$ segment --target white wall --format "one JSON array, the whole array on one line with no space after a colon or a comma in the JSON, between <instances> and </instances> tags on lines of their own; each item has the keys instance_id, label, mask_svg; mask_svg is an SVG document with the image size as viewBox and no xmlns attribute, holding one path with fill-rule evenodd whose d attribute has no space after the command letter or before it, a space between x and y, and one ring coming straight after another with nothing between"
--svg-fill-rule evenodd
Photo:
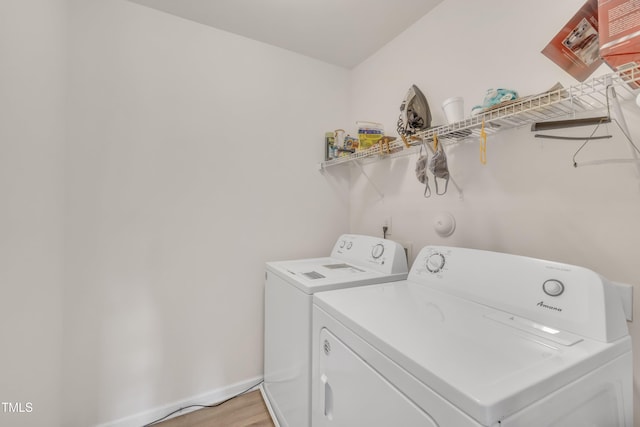
<instances>
[{"instance_id":1,"label":"white wall","mask_svg":"<svg viewBox=\"0 0 640 427\"><path fill-rule=\"evenodd\" d=\"M57 425L59 409L59 391L61 352L61 315L62 263L63 153L65 133L64 85L66 76L66 6L64 0L38 0L34 1L4 0L0 5L0 134L0 401L6 403L0 406L0 425L22 426ZM10 413L9 403L23 413Z\"/></svg>"},{"instance_id":2,"label":"white wall","mask_svg":"<svg viewBox=\"0 0 640 427\"><path fill-rule=\"evenodd\" d=\"M385 196L381 198L356 168L352 168L351 201L351 232L380 234L383 219L392 216L392 239L413 242L414 252L428 244L463 246L508 252L561 261L586 266L612 279L635 285L635 322L630 325L636 355L640 353L640 273L637 260L637 245L640 240L640 176L637 164L611 162L597 166L572 167L572 157L580 142L541 141L524 128L489 136L487 147L488 164L480 165L478 141L447 147L450 171L463 191L462 199L451 184L447 195L422 198L423 186L416 180L414 170L417 155L374 163L365 167L365 171ZM545 0L539 2L494 0L480 2L446 0L433 11L354 70L351 77L352 120L382 121L386 128L394 131L400 104L411 84L416 84L425 94L431 106L435 125L445 123L440 105L449 96L464 96L467 112L482 101L486 89L498 87L516 89L522 96L545 91L559 80L566 86L578 83L540 52L584 2L580 0L560 2ZM590 143L578 157L578 162L611 158L632 158L631 150L614 124L606 128L616 136L612 141ZM434 217L441 212L451 212L457 220L457 231L449 238L438 237L433 228ZM628 123L635 124L632 135L640 144L640 110L633 104L626 107ZM635 407L640 409L640 358L635 356ZM583 135L593 129L574 130L574 135ZM603 67L597 73L610 72Z\"/></svg>"},{"instance_id":3,"label":"white wall","mask_svg":"<svg viewBox=\"0 0 640 427\"><path fill-rule=\"evenodd\" d=\"M74 0L72 4L70 48L71 69L69 111L70 130L67 154L67 269L69 282L65 292L65 409L64 426L84 426L113 420L262 376L264 261L326 254L338 234L348 230L348 173L324 175L315 169L324 152L322 135L347 115L348 71L122 0Z\"/></svg>"}]
</instances>

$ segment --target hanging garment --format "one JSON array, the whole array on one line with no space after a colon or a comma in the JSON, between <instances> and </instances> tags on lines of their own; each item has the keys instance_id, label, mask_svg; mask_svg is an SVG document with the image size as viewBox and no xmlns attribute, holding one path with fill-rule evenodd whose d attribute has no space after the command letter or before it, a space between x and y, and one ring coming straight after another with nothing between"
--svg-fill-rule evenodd
<instances>
[{"instance_id":1,"label":"hanging garment","mask_svg":"<svg viewBox=\"0 0 640 427\"><path fill-rule=\"evenodd\" d=\"M421 145L420 153L419 157L416 163L415 173L418 181L425 185L424 196L426 198L430 197L431 191L428 182L427 166L428 162L428 150L424 155L422 154L423 148Z\"/></svg>"},{"instance_id":2,"label":"hanging garment","mask_svg":"<svg viewBox=\"0 0 640 427\"><path fill-rule=\"evenodd\" d=\"M437 195L444 195L447 190L450 176L448 168L447 159L444 149L441 143L437 145L436 152L429 163L428 168L434 176L434 180L436 192ZM438 186L438 179L444 180L444 190L440 193Z\"/></svg>"}]
</instances>

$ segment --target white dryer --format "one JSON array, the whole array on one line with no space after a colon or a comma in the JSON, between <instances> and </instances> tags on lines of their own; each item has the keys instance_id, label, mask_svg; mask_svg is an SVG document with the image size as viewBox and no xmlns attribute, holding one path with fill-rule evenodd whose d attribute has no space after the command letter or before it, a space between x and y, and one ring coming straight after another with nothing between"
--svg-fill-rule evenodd
<instances>
[{"instance_id":1,"label":"white dryer","mask_svg":"<svg viewBox=\"0 0 640 427\"><path fill-rule=\"evenodd\" d=\"M592 271L580 267L506 254L450 247L425 247L417 257L406 281L322 293L314 296L313 321L313 426L357 427L416 426L464 427L470 426L512 427L516 426L599 427L632 426L632 354L621 295L616 287Z\"/></svg>"},{"instance_id":2,"label":"white dryer","mask_svg":"<svg viewBox=\"0 0 640 427\"><path fill-rule=\"evenodd\" d=\"M329 257L273 262L266 263L265 290L264 390L268 401L281 427L308 427L311 423L311 328L313 294L318 292L407 279L408 270L405 249L396 242L369 236L357 235L342 235L337 241Z\"/></svg>"}]
</instances>

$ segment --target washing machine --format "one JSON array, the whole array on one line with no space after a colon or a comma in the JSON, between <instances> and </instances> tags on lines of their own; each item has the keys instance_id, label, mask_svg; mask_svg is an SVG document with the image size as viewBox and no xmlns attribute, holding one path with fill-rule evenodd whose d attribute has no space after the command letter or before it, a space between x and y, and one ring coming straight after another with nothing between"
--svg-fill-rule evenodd
<instances>
[{"instance_id":1,"label":"washing machine","mask_svg":"<svg viewBox=\"0 0 640 427\"><path fill-rule=\"evenodd\" d=\"M281 427L309 427L311 422L311 339L312 299L317 292L395 281L406 279L408 273L407 260L404 248L399 244L390 240L361 235L342 235L337 240L329 257L273 262L266 263L265 286L265 333L264 356L264 379L263 388L267 402Z\"/></svg>"},{"instance_id":2,"label":"washing machine","mask_svg":"<svg viewBox=\"0 0 640 427\"><path fill-rule=\"evenodd\" d=\"M313 391L312 418L314 427L451 426L532 427L632 426L632 356L622 294L628 296L628 286L615 285L588 269L554 262L472 249L430 246L421 250L406 280L365 287L324 292L314 296L313 317Z\"/></svg>"}]
</instances>

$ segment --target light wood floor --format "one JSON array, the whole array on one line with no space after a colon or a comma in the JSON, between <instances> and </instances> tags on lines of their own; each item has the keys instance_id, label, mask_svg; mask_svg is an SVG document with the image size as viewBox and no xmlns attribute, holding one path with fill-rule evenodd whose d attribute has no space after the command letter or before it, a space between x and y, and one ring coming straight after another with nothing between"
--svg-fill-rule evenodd
<instances>
[{"instance_id":1,"label":"light wood floor","mask_svg":"<svg viewBox=\"0 0 640 427\"><path fill-rule=\"evenodd\" d=\"M154 425L160 427L274 427L266 406L262 398L260 391L256 390L233 399L215 408L204 408L192 412Z\"/></svg>"}]
</instances>

